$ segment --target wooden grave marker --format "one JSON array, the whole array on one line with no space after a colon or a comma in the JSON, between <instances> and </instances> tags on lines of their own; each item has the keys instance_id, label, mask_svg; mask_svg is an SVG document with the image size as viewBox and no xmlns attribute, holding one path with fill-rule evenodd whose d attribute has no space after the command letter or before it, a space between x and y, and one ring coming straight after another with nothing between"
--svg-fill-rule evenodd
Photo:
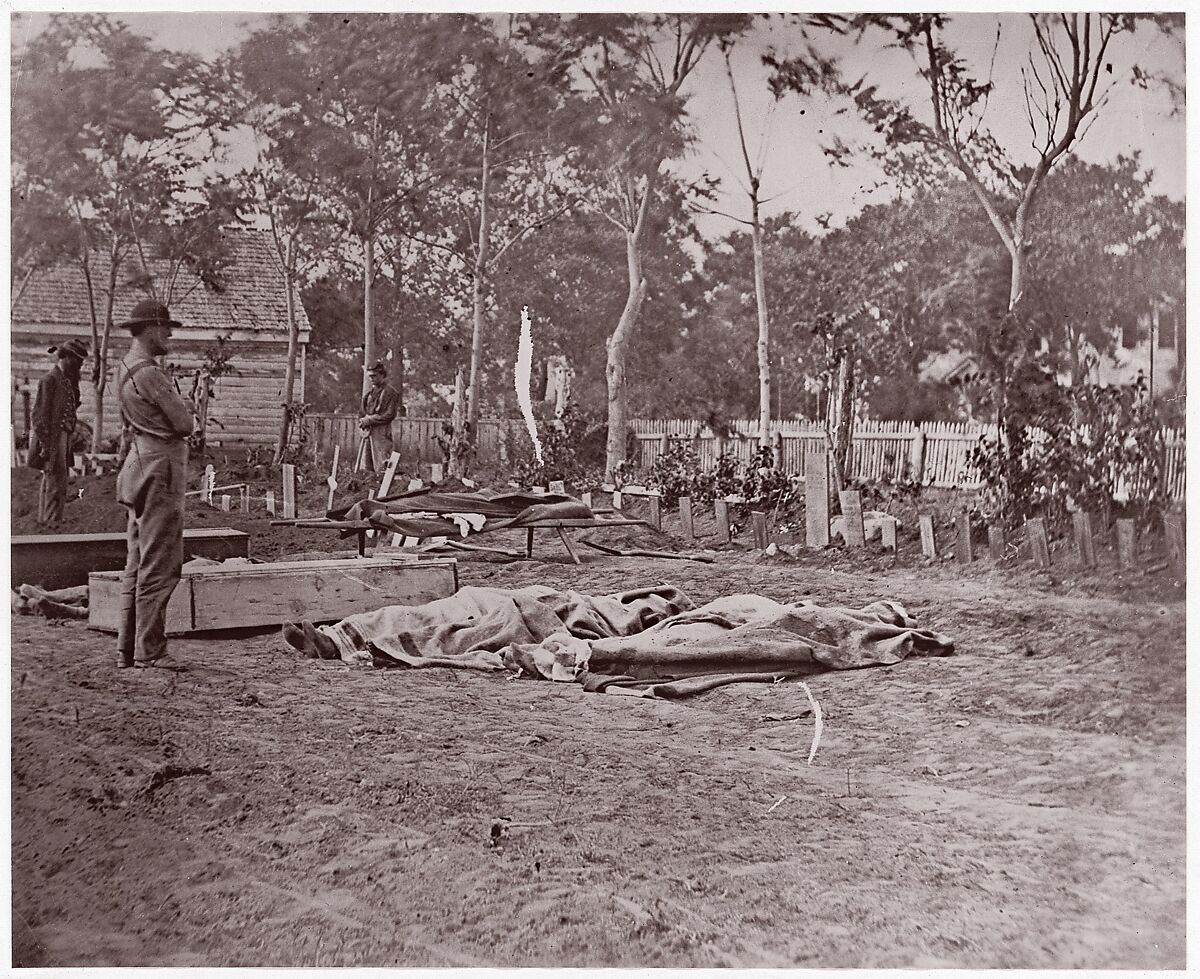
<instances>
[{"instance_id":1,"label":"wooden grave marker","mask_svg":"<svg viewBox=\"0 0 1200 979\"><path fill-rule=\"evenodd\" d=\"M561 480L553 480L549 482L549 493L561 495L566 495L565 481Z\"/></svg>"},{"instance_id":2,"label":"wooden grave marker","mask_svg":"<svg viewBox=\"0 0 1200 979\"><path fill-rule=\"evenodd\" d=\"M922 553L925 558L936 560L938 556L932 515L925 514L918 517Z\"/></svg>"},{"instance_id":3,"label":"wooden grave marker","mask_svg":"<svg viewBox=\"0 0 1200 979\"><path fill-rule=\"evenodd\" d=\"M205 467L202 486L202 496L206 505L213 506L213 495L216 485L216 476L214 466L210 464Z\"/></svg>"},{"instance_id":4,"label":"wooden grave marker","mask_svg":"<svg viewBox=\"0 0 1200 979\"><path fill-rule=\"evenodd\" d=\"M897 531L898 521L893 517L885 517L881 524L881 533L882 545L885 550L890 550L894 555L898 553L897 540Z\"/></svg>"},{"instance_id":5,"label":"wooden grave marker","mask_svg":"<svg viewBox=\"0 0 1200 979\"><path fill-rule=\"evenodd\" d=\"M1186 541L1183 517L1178 511L1170 511L1164 515L1164 532L1170 565L1175 574L1182 581L1186 576Z\"/></svg>"},{"instance_id":6,"label":"wooden grave marker","mask_svg":"<svg viewBox=\"0 0 1200 979\"><path fill-rule=\"evenodd\" d=\"M662 523L661 514L661 498L659 493L653 493L648 496L649 516L649 523L657 530L661 530Z\"/></svg>"},{"instance_id":7,"label":"wooden grave marker","mask_svg":"<svg viewBox=\"0 0 1200 979\"><path fill-rule=\"evenodd\" d=\"M334 504L335 494L338 487L337 476L337 472L340 456L340 445L335 445L334 450L330 473L326 481L329 488L326 511L333 510Z\"/></svg>"},{"instance_id":8,"label":"wooden grave marker","mask_svg":"<svg viewBox=\"0 0 1200 979\"><path fill-rule=\"evenodd\" d=\"M1118 550L1118 559L1119 567L1123 570L1128 570L1136 568L1138 563L1136 524L1133 519L1124 518L1116 521Z\"/></svg>"},{"instance_id":9,"label":"wooden grave marker","mask_svg":"<svg viewBox=\"0 0 1200 979\"><path fill-rule=\"evenodd\" d=\"M1025 521L1026 538L1032 557L1040 568L1050 568L1051 562L1048 540L1043 519L1039 518L1030 518Z\"/></svg>"},{"instance_id":10,"label":"wooden grave marker","mask_svg":"<svg viewBox=\"0 0 1200 979\"><path fill-rule=\"evenodd\" d=\"M435 484L442 482L444 477L444 465L440 463L431 463L431 482Z\"/></svg>"},{"instance_id":11,"label":"wooden grave marker","mask_svg":"<svg viewBox=\"0 0 1200 979\"><path fill-rule=\"evenodd\" d=\"M618 490L614 490L612 496L612 506L614 510L622 510L623 500L622 493Z\"/></svg>"},{"instance_id":12,"label":"wooden grave marker","mask_svg":"<svg viewBox=\"0 0 1200 979\"><path fill-rule=\"evenodd\" d=\"M273 490L267 489L265 496L265 506L270 516L275 517L276 515L276 502L275 495Z\"/></svg>"},{"instance_id":13,"label":"wooden grave marker","mask_svg":"<svg viewBox=\"0 0 1200 979\"><path fill-rule=\"evenodd\" d=\"M1091 516L1087 511L1077 510L1072 513L1072 520L1076 555L1080 566L1085 569L1091 569L1097 567L1097 561Z\"/></svg>"},{"instance_id":14,"label":"wooden grave marker","mask_svg":"<svg viewBox=\"0 0 1200 979\"><path fill-rule=\"evenodd\" d=\"M230 512L232 508L232 497L228 494L223 494L221 497L221 510L225 512Z\"/></svg>"},{"instance_id":15,"label":"wooden grave marker","mask_svg":"<svg viewBox=\"0 0 1200 979\"><path fill-rule=\"evenodd\" d=\"M1005 556L1006 547L1004 531L1002 527L994 525L989 525L988 530L988 539L989 553L992 560L997 562L1003 560Z\"/></svg>"},{"instance_id":16,"label":"wooden grave marker","mask_svg":"<svg viewBox=\"0 0 1200 979\"><path fill-rule=\"evenodd\" d=\"M719 541L723 543L728 543L731 539L728 506L728 502L724 499L717 498L714 502L714 506L717 536Z\"/></svg>"},{"instance_id":17,"label":"wooden grave marker","mask_svg":"<svg viewBox=\"0 0 1200 979\"><path fill-rule=\"evenodd\" d=\"M591 509L592 505L592 493L588 491L581 494L581 499L584 505L590 509Z\"/></svg>"},{"instance_id":18,"label":"wooden grave marker","mask_svg":"<svg viewBox=\"0 0 1200 979\"><path fill-rule=\"evenodd\" d=\"M826 547L830 544L829 512L829 487L828 454L823 452L807 453L805 461L805 500L806 522L806 543L809 548Z\"/></svg>"},{"instance_id":19,"label":"wooden grave marker","mask_svg":"<svg viewBox=\"0 0 1200 979\"><path fill-rule=\"evenodd\" d=\"M862 514L861 493L856 490L840 490L839 497L843 517L844 533L844 541L848 547L861 547L865 545L865 534Z\"/></svg>"},{"instance_id":20,"label":"wooden grave marker","mask_svg":"<svg viewBox=\"0 0 1200 979\"><path fill-rule=\"evenodd\" d=\"M283 519L296 519L296 488L295 465L284 463L282 467L282 493Z\"/></svg>"},{"instance_id":21,"label":"wooden grave marker","mask_svg":"<svg viewBox=\"0 0 1200 979\"><path fill-rule=\"evenodd\" d=\"M751 517L754 545L756 549L764 549L769 545L768 535L767 516L765 512L756 511L752 511Z\"/></svg>"},{"instance_id":22,"label":"wooden grave marker","mask_svg":"<svg viewBox=\"0 0 1200 979\"><path fill-rule=\"evenodd\" d=\"M955 546L955 552L958 563L965 565L972 564L974 557L971 536L971 524L970 515L964 512L959 514L956 519L957 536Z\"/></svg>"},{"instance_id":23,"label":"wooden grave marker","mask_svg":"<svg viewBox=\"0 0 1200 979\"><path fill-rule=\"evenodd\" d=\"M679 511L683 536L693 540L696 536L692 508L692 501L689 496L679 497Z\"/></svg>"}]
</instances>

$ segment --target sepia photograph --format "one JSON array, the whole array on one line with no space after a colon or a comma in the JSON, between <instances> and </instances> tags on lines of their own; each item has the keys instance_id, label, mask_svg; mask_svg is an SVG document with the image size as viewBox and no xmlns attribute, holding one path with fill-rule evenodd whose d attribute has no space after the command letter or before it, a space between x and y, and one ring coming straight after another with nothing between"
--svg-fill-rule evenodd
<instances>
[{"instance_id":1,"label":"sepia photograph","mask_svg":"<svg viewBox=\"0 0 1200 979\"><path fill-rule=\"evenodd\" d=\"M1186 511L1186 15L1180 10L722 11L717 9L341 10L30 10L9 12L10 962L11 968L584 968L1184 970L1187 964Z\"/></svg>"}]
</instances>

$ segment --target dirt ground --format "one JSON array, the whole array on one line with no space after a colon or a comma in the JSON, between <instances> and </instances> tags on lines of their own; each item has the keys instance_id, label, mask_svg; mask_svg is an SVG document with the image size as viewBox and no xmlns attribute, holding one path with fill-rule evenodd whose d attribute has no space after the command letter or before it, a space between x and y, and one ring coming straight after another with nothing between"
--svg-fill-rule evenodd
<instances>
[{"instance_id":1,"label":"dirt ground","mask_svg":"<svg viewBox=\"0 0 1200 979\"><path fill-rule=\"evenodd\" d=\"M461 583L506 587L537 583L601 594L666 580L701 602L736 591L854 606L888 597L958 643L956 655L811 678L808 685L824 710L824 733L812 765L806 764L815 727L798 684L730 687L682 704L589 694L574 686L449 670L375 671L297 657L273 631L188 637L172 648L192 669L179 676L114 669L113 637L25 616L12 618L12 838L15 966L673 966L1183 968L1185 944L1185 683L1183 587L1166 572L1118 574L1106 552L1101 570L1079 576L1060 553L1050 574L1021 563L921 563L913 534L905 533L897 566L878 550L767 557L741 543L720 550L716 565L588 554L577 567L547 535L532 562L459 561ZM190 524L249 529L255 557L342 545L314 532L274 532L263 515L222 514L195 504ZM101 530L106 511L73 506L77 529ZM13 532L20 526L20 473L14 471Z\"/></svg>"}]
</instances>

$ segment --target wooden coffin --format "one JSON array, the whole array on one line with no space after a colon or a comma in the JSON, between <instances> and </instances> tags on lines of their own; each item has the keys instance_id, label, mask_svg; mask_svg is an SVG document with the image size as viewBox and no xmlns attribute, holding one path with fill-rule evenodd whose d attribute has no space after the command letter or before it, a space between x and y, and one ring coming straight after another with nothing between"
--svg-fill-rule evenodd
<instances>
[{"instance_id":1,"label":"wooden coffin","mask_svg":"<svg viewBox=\"0 0 1200 979\"><path fill-rule=\"evenodd\" d=\"M168 635L279 624L304 618L314 622L329 622L389 605L416 605L452 595L458 589L457 564L453 559L428 559L415 563L384 558L324 560L197 568L186 570L168 605L167 626ZM120 572L102 572L89 575L89 628L107 632L117 632L120 600Z\"/></svg>"},{"instance_id":2,"label":"wooden coffin","mask_svg":"<svg viewBox=\"0 0 1200 979\"><path fill-rule=\"evenodd\" d=\"M50 590L88 584L88 575L93 572L121 570L126 564L126 535L122 533L33 535L12 537L11 587L27 582ZM228 528L206 528L184 530L184 558L201 557L217 560L249 556L249 534Z\"/></svg>"}]
</instances>

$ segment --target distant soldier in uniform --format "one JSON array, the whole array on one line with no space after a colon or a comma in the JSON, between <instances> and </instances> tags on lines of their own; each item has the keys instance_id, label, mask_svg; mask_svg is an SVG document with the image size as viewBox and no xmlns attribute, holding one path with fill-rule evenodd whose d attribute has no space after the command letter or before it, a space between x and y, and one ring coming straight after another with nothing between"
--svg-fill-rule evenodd
<instances>
[{"instance_id":1,"label":"distant soldier in uniform","mask_svg":"<svg viewBox=\"0 0 1200 979\"><path fill-rule=\"evenodd\" d=\"M117 480L117 500L128 508L127 561L122 581L118 640L118 665L178 670L186 669L168 656L165 624L167 605L181 575L183 560L183 534L188 450L186 440L194 428L193 406L180 395L156 359L167 351L173 328L180 326L163 304L148 300L138 303L123 326L135 338L117 373L116 382L120 414L130 448Z\"/></svg>"},{"instance_id":2,"label":"distant soldier in uniform","mask_svg":"<svg viewBox=\"0 0 1200 979\"><path fill-rule=\"evenodd\" d=\"M372 386L362 399L362 416L358 422L363 433L362 442L356 463L356 469L380 470L387 462L393 450L392 425L400 406L399 394L387 381L387 367L380 360L369 369Z\"/></svg>"},{"instance_id":3,"label":"distant soldier in uniform","mask_svg":"<svg viewBox=\"0 0 1200 979\"><path fill-rule=\"evenodd\" d=\"M57 364L39 381L33 413L29 463L43 472L39 494L38 523L51 528L63 519L72 455L72 437L76 426L80 395L79 382L82 365L87 355L87 346L79 339L70 339L48 350L57 354Z\"/></svg>"}]
</instances>

